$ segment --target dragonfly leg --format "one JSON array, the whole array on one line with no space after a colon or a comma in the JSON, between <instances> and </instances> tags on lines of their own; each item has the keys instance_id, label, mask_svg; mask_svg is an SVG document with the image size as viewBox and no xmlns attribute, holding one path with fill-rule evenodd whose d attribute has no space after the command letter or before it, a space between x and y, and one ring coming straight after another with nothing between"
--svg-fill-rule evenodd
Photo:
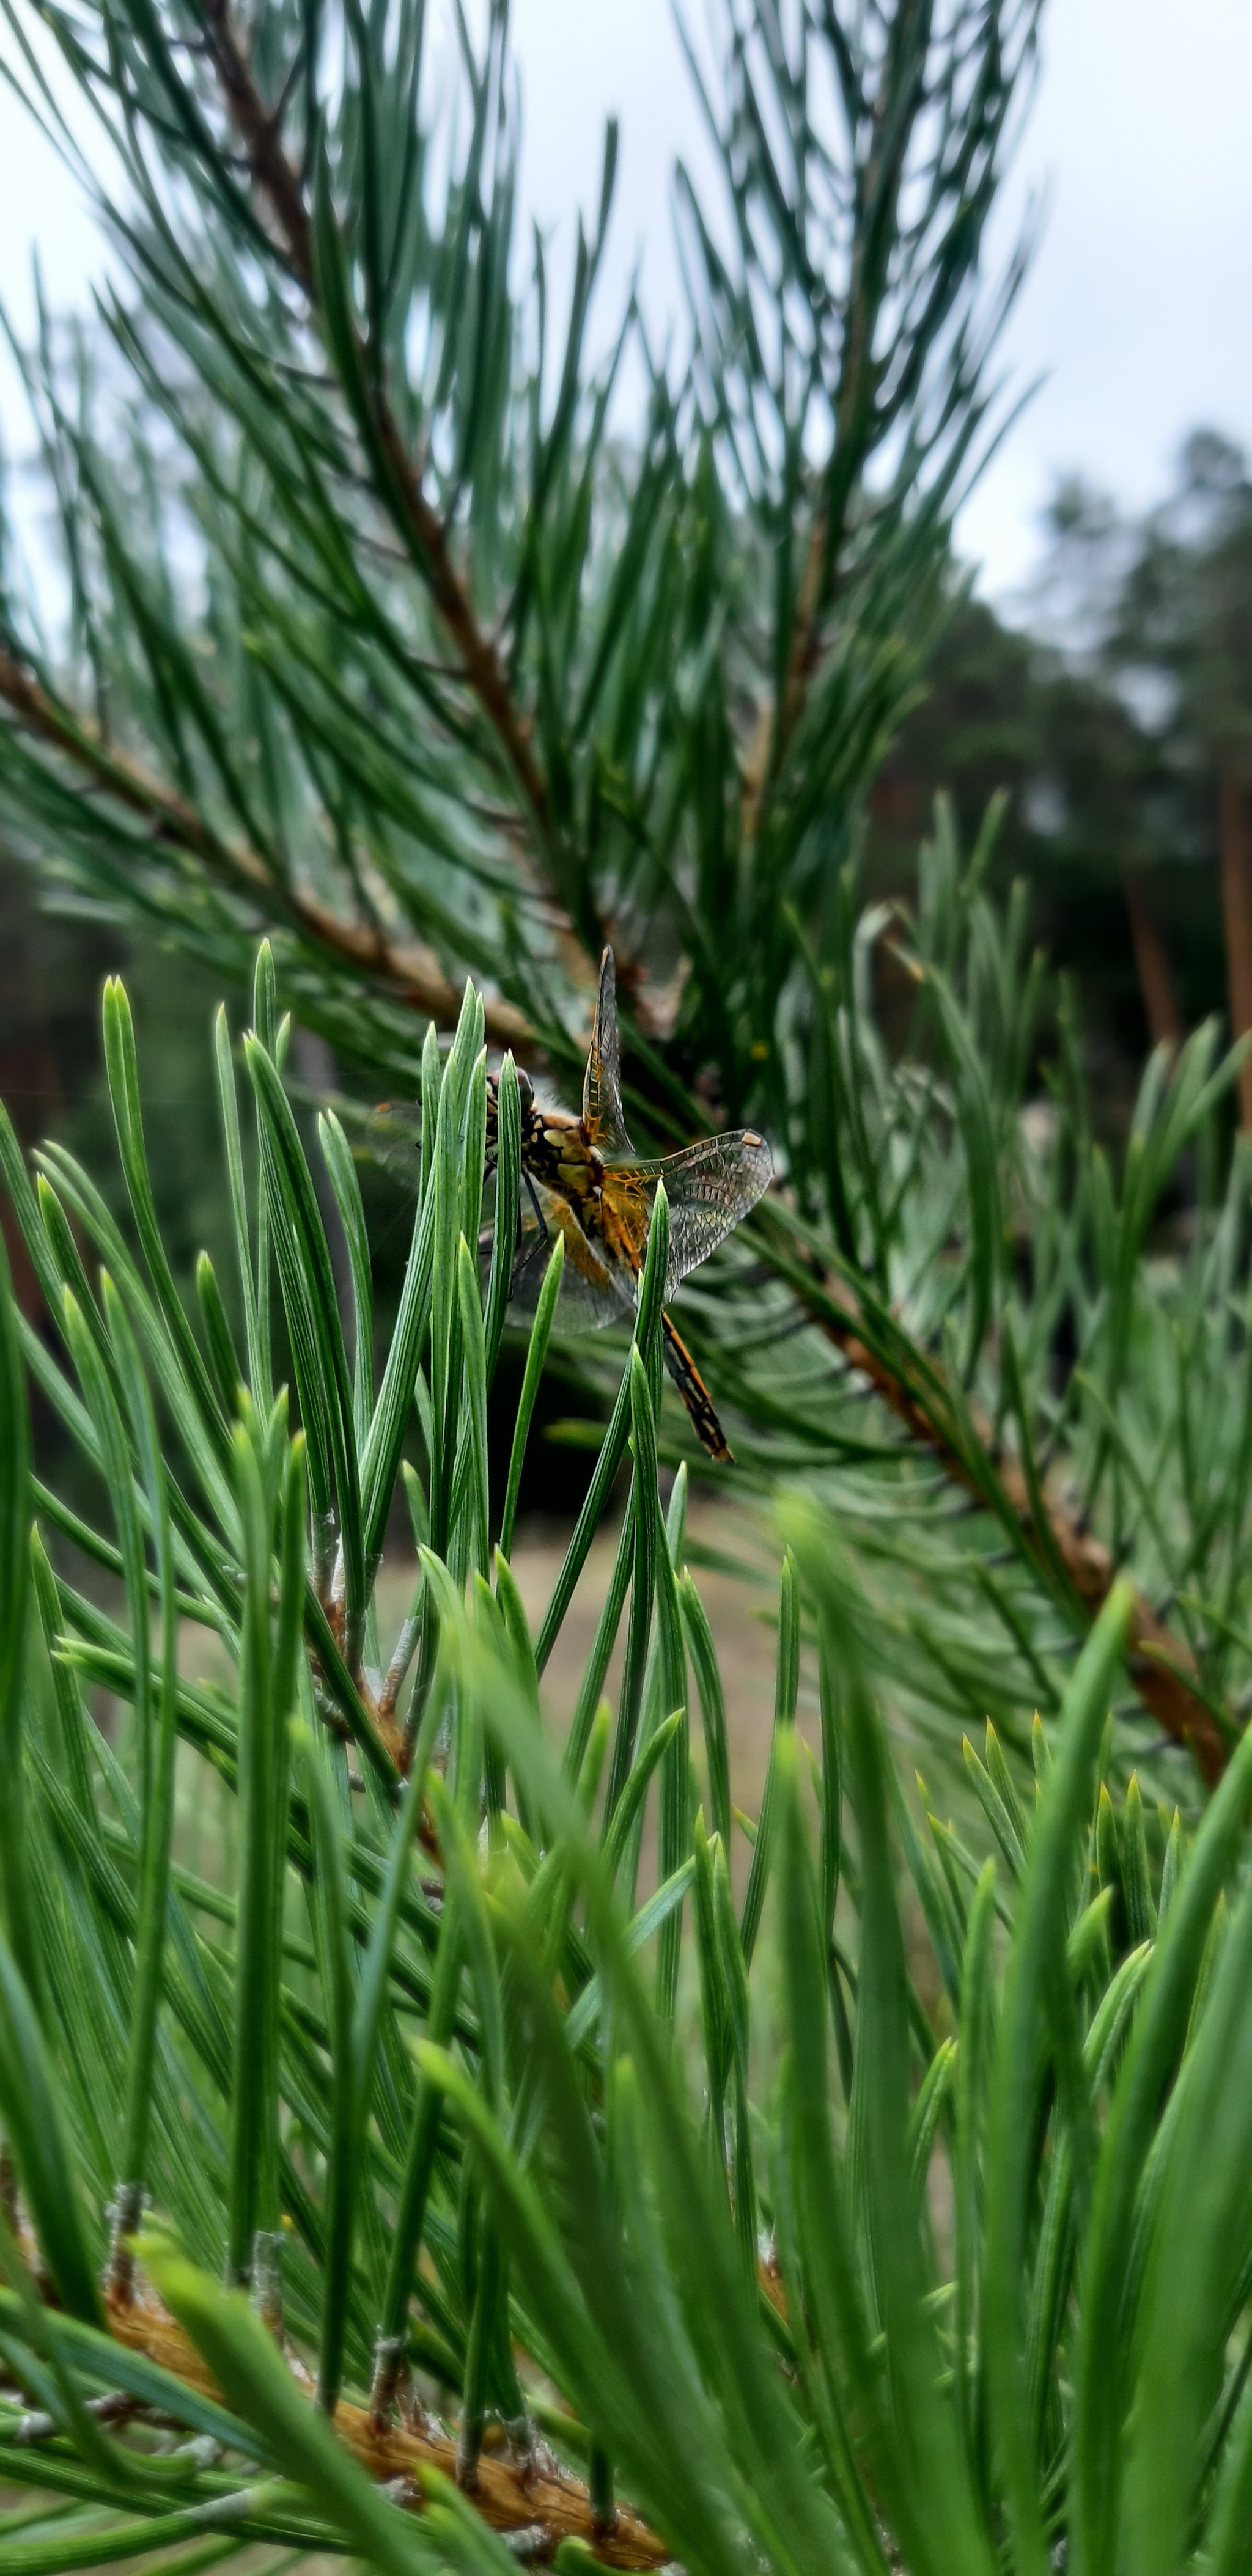
<instances>
[{"instance_id":1,"label":"dragonfly leg","mask_svg":"<svg viewBox=\"0 0 1252 2576\"><path fill-rule=\"evenodd\" d=\"M522 1176L533 1210L539 1230L541 1244L546 1247L549 1240L549 1229L531 1176L523 1164ZM522 1240L522 1225L519 1205L517 1240L519 1248Z\"/></svg>"},{"instance_id":2,"label":"dragonfly leg","mask_svg":"<svg viewBox=\"0 0 1252 2576\"><path fill-rule=\"evenodd\" d=\"M691 1355L667 1312L662 1313L662 1329L665 1360L698 1437L709 1455L718 1462L732 1462L732 1455L710 1395Z\"/></svg>"},{"instance_id":3,"label":"dragonfly leg","mask_svg":"<svg viewBox=\"0 0 1252 2576\"><path fill-rule=\"evenodd\" d=\"M540 1236L539 1248L546 1246L550 1238L550 1229L546 1222L531 1178L523 1165L521 1176L531 1201ZM480 1229L479 1242L480 1259L490 1258L494 1241L494 1226L489 1222ZM520 1251L524 1237L520 1199L515 1236L514 1259ZM514 1273L514 1286L518 1274L519 1264Z\"/></svg>"}]
</instances>

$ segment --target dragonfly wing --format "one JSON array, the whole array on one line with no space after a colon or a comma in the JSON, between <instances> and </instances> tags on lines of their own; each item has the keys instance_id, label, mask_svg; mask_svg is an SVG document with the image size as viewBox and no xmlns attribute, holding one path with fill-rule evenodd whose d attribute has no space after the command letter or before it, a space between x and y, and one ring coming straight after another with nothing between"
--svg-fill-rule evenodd
<instances>
[{"instance_id":1,"label":"dragonfly wing","mask_svg":"<svg viewBox=\"0 0 1252 2576\"><path fill-rule=\"evenodd\" d=\"M633 1282L608 1266L585 1236L570 1205L559 1195L534 1182L535 1197L542 1215L543 1229L524 1186L518 1250L513 1273L507 1319L511 1324L523 1323L533 1316L557 1234L563 1236L565 1249L561 1288L555 1320L558 1328L593 1329L629 1317L634 1311Z\"/></svg>"},{"instance_id":2,"label":"dragonfly wing","mask_svg":"<svg viewBox=\"0 0 1252 2576\"><path fill-rule=\"evenodd\" d=\"M584 1078L583 1120L590 1140L605 1161L629 1158L633 1151L625 1129L620 1092L620 1048L616 1005L614 956L607 946L602 955L594 1030Z\"/></svg>"},{"instance_id":3,"label":"dragonfly wing","mask_svg":"<svg viewBox=\"0 0 1252 2576\"><path fill-rule=\"evenodd\" d=\"M767 1141L754 1130L728 1132L700 1141L673 1156L637 1166L641 1178L652 1184L664 1183L669 1209L670 1235L666 1295L671 1297L683 1279L715 1251L764 1194L772 1176L772 1158Z\"/></svg>"},{"instance_id":4,"label":"dragonfly wing","mask_svg":"<svg viewBox=\"0 0 1252 2576\"><path fill-rule=\"evenodd\" d=\"M421 1111L416 1105L386 1103L375 1109L364 1124L360 1149L369 1159L378 1163L414 1194L420 1186L421 1166Z\"/></svg>"}]
</instances>

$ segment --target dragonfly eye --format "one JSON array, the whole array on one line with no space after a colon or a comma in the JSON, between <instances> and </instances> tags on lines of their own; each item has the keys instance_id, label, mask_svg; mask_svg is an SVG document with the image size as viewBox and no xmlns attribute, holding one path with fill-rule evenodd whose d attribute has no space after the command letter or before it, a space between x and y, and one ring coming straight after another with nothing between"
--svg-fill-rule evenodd
<instances>
[{"instance_id":1,"label":"dragonfly eye","mask_svg":"<svg viewBox=\"0 0 1252 2576\"><path fill-rule=\"evenodd\" d=\"M524 1114L532 1109L534 1101L533 1087L529 1076L524 1070L518 1069L517 1078L520 1106Z\"/></svg>"}]
</instances>

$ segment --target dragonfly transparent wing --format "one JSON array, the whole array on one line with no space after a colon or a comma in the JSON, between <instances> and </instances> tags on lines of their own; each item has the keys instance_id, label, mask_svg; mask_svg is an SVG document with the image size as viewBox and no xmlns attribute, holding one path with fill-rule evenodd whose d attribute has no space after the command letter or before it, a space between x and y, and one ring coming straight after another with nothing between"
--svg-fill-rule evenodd
<instances>
[{"instance_id":1,"label":"dragonfly transparent wing","mask_svg":"<svg viewBox=\"0 0 1252 2576\"><path fill-rule=\"evenodd\" d=\"M363 1125L361 1150L385 1168L392 1176L415 1194L420 1187L421 1167L421 1110L415 1105L386 1103L375 1109Z\"/></svg>"},{"instance_id":2,"label":"dragonfly transparent wing","mask_svg":"<svg viewBox=\"0 0 1252 2576\"><path fill-rule=\"evenodd\" d=\"M569 1203L536 1181L533 1185L545 1232L524 1184L518 1250L513 1273L507 1319L511 1324L524 1323L532 1318L557 1234L564 1236L565 1253L561 1287L555 1321L558 1327L595 1328L630 1317L634 1311L634 1281L606 1265L586 1238Z\"/></svg>"},{"instance_id":3,"label":"dragonfly transparent wing","mask_svg":"<svg viewBox=\"0 0 1252 2576\"><path fill-rule=\"evenodd\" d=\"M614 956L607 946L602 955L594 1030L584 1078L583 1119L591 1143L606 1161L631 1158L633 1151L625 1129L620 1092L620 1048L616 1005Z\"/></svg>"},{"instance_id":4,"label":"dragonfly transparent wing","mask_svg":"<svg viewBox=\"0 0 1252 2576\"><path fill-rule=\"evenodd\" d=\"M772 1158L767 1141L753 1130L733 1131L703 1140L670 1157L637 1165L638 1177L652 1185L663 1181L669 1206L670 1237L666 1295L671 1297L683 1279L714 1252L763 1196L772 1176Z\"/></svg>"}]
</instances>

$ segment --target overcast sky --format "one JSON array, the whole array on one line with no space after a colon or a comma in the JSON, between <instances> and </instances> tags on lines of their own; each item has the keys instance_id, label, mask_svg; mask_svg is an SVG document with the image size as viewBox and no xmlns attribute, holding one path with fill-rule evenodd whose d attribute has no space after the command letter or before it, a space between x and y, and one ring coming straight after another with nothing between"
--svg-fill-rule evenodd
<instances>
[{"instance_id":1,"label":"overcast sky","mask_svg":"<svg viewBox=\"0 0 1252 2576\"><path fill-rule=\"evenodd\" d=\"M1040 89L997 228L1005 251L1030 190L1046 194L1046 228L1002 352L1019 387L1042 373L1046 380L966 508L959 533L990 594L1004 595L1026 575L1035 549L1037 515L1057 471L1077 468L1133 505L1156 496L1187 428L1205 421L1252 446L1252 4L1242 0L1046 0ZM658 325L679 306L668 175L678 151L699 160L702 140L666 0L514 0L514 35L524 86L523 197L546 231L568 242L573 204L595 209L605 114L620 114L621 154L606 306L611 309L640 255L647 306ZM37 241L53 301L83 297L97 258L90 221L6 91L0 91L0 158L6 219L0 237L0 290L25 322L31 245Z\"/></svg>"}]
</instances>

